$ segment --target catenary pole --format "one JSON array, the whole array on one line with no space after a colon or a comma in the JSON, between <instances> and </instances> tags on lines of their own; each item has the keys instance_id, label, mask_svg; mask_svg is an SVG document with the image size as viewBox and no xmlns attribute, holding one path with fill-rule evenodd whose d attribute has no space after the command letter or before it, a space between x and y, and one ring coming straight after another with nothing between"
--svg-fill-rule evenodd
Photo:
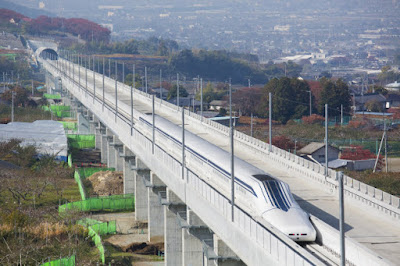
<instances>
[{"instance_id":1,"label":"catenary pole","mask_svg":"<svg viewBox=\"0 0 400 266\"><path fill-rule=\"evenodd\" d=\"M184 179L185 167L185 116L184 109L182 106L182 179Z\"/></svg>"},{"instance_id":2,"label":"catenary pole","mask_svg":"<svg viewBox=\"0 0 400 266\"><path fill-rule=\"evenodd\" d=\"M162 101L162 69L160 69L160 88L159 86L160 90L160 98Z\"/></svg>"},{"instance_id":3,"label":"catenary pole","mask_svg":"<svg viewBox=\"0 0 400 266\"><path fill-rule=\"evenodd\" d=\"M102 109L104 112L105 96L105 59L103 56L103 63L102 67L103 65L102 78Z\"/></svg>"},{"instance_id":4,"label":"catenary pole","mask_svg":"<svg viewBox=\"0 0 400 266\"><path fill-rule=\"evenodd\" d=\"M269 152L272 152L272 94L273 93L269 92Z\"/></svg>"},{"instance_id":5,"label":"catenary pole","mask_svg":"<svg viewBox=\"0 0 400 266\"><path fill-rule=\"evenodd\" d=\"M253 113L251 113L251 131L250 134L251 132L251 137L253 137Z\"/></svg>"},{"instance_id":6,"label":"catenary pole","mask_svg":"<svg viewBox=\"0 0 400 266\"><path fill-rule=\"evenodd\" d=\"M153 93L152 98L152 154L154 154L155 146L155 96Z\"/></svg>"},{"instance_id":7,"label":"catenary pole","mask_svg":"<svg viewBox=\"0 0 400 266\"><path fill-rule=\"evenodd\" d=\"M118 111L118 99L117 101L118 97L117 84L118 81L117 80L118 75L117 70L118 65L117 67L117 63L118 64L116 60L115 63L115 120L117 119Z\"/></svg>"},{"instance_id":8,"label":"catenary pole","mask_svg":"<svg viewBox=\"0 0 400 266\"><path fill-rule=\"evenodd\" d=\"M345 234L344 229L345 231L344 224L344 218L345 220L344 213L344 195L343 172L339 171L341 172L338 172L339 192L339 206L340 212L339 216L340 220L339 224L340 234L340 249L341 261L340 265L343 266L347 265L346 264L345 253Z\"/></svg>"},{"instance_id":9,"label":"catenary pole","mask_svg":"<svg viewBox=\"0 0 400 266\"><path fill-rule=\"evenodd\" d=\"M179 73L177 73L177 82L176 80L177 84L177 103L178 109L180 105L179 104Z\"/></svg>"},{"instance_id":10,"label":"catenary pole","mask_svg":"<svg viewBox=\"0 0 400 266\"><path fill-rule=\"evenodd\" d=\"M201 104L200 114L201 116L201 122L203 119L203 80L201 77L200 82L200 88L201 100L200 98Z\"/></svg>"},{"instance_id":11,"label":"catenary pole","mask_svg":"<svg viewBox=\"0 0 400 266\"><path fill-rule=\"evenodd\" d=\"M328 176L328 104L325 104L325 178L329 177Z\"/></svg>"},{"instance_id":12,"label":"catenary pole","mask_svg":"<svg viewBox=\"0 0 400 266\"><path fill-rule=\"evenodd\" d=\"M148 92L148 88L147 73L147 68L145 65L145 89L146 95Z\"/></svg>"},{"instance_id":13,"label":"catenary pole","mask_svg":"<svg viewBox=\"0 0 400 266\"><path fill-rule=\"evenodd\" d=\"M93 72L92 70L93 74L93 103L95 102L96 94L95 73L95 58L93 55Z\"/></svg>"},{"instance_id":14,"label":"catenary pole","mask_svg":"<svg viewBox=\"0 0 400 266\"><path fill-rule=\"evenodd\" d=\"M235 188L234 184L235 180L234 167L234 125L232 119L232 92L231 79L229 82L229 102L230 122L230 141L231 161L231 218L233 223L234 221L234 215L235 195Z\"/></svg>"}]
</instances>

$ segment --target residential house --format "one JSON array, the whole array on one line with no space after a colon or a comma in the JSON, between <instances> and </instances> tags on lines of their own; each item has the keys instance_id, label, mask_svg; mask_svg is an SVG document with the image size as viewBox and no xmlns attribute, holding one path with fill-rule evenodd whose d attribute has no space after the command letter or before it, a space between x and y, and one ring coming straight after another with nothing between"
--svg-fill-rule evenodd
<instances>
[{"instance_id":1,"label":"residential house","mask_svg":"<svg viewBox=\"0 0 400 266\"><path fill-rule=\"evenodd\" d=\"M311 142L311 143L307 145L298 151L297 152L298 155L302 157L318 163L324 163L325 161L325 143ZM330 161L338 159L339 157L340 150L330 145L328 145L328 161Z\"/></svg>"}]
</instances>

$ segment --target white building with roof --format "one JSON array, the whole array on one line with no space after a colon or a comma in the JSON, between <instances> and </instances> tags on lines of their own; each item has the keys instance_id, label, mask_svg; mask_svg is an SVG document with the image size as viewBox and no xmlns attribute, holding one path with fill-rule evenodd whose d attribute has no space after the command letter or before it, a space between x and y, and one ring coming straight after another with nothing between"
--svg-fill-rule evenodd
<instances>
[{"instance_id":1,"label":"white building with roof","mask_svg":"<svg viewBox=\"0 0 400 266\"><path fill-rule=\"evenodd\" d=\"M62 124L56 121L48 120L39 120L32 123L22 122L14 122L6 124L0 124L0 142L5 142L13 139L17 139L21 140L21 145L26 146L31 145L35 146L39 155L54 155L58 160L67 161L68 151L67 137Z\"/></svg>"}]
</instances>

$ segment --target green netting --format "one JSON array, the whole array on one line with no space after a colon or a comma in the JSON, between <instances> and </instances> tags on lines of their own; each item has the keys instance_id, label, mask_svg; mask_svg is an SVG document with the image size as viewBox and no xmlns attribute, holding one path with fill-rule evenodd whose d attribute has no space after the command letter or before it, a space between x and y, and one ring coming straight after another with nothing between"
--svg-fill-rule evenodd
<instances>
[{"instance_id":1,"label":"green netting","mask_svg":"<svg viewBox=\"0 0 400 266\"><path fill-rule=\"evenodd\" d=\"M55 111L53 112L57 117L62 118L73 117L74 115L74 113L69 111Z\"/></svg>"},{"instance_id":2,"label":"green netting","mask_svg":"<svg viewBox=\"0 0 400 266\"><path fill-rule=\"evenodd\" d=\"M68 156L68 166L71 167L72 167L72 157L70 153Z\"/></svg>"},{"instance_id":3,"label":"green netting","mask_svg":"<svg viewBox=\"0 0 400 266\"><path fill-rule=\"evenodd\" d=\"M74 176L76 182L77 182L81 196L81 197L83 201L87 199L86 198L84 187L79 174L77 171L75 171Z\"/></svg>"},{"instance_id":4,"label":"green netting","mask_svg":"<svg viewBox=\"0 0 400 266\"><path fill-rule=\"evenodd\" d=\"M91 176L93 174L97 172L104 171L115 171L115 168L80 168L76 170L79 172L79 173L82 179L84 179Z\"/></svg>"},{"instance_id":5,"label":"green netting","mask_svg":"<svg viewBox=\"0 0 400 266\"><path fill-rule=\"evenodd\" d=\"M94 240L95 245L98 249L100 254L101 260L104 265L105 261L105 256L104 247L102 243L100 235L93 230L91 226L88 227L89 231L89 235L92 239L93 242Z\"/></svg>"},{"instance_id":6,"label":"green netting","mask_svg":"<svg viewBox=\"0 0 400 266\"><path fill-rule=\"evenodd\" d=\"M74 210L86 212L89 211L102 211L106 210L115 211L121 211L134 210L135 199L133 194L125 194L121 195L116 195L105 197L94 198L90 198L85 200L74 202L69 203L59 206L59 213L61 214L69 210Z\"/></svg>"},{"instance_id":7,"label":"green netting","mask_svg":"<svg viewBox=\"0 0 400 266\"><path fill-rule=\"evenodd\" d=\"M87 135L69 134L67 135L69 147L74 148L82 149L87 148L95 148L95 135L91 134Z\"/></svg>"},{"instance_id":8,"label":"green netting","mask_svg":"<svg viewBox=\"0 0 400 266\"><path fill-rule=\"evenodd\" d=\"M115 234L116 232L116 221L114 221L102 222L97 220L86 218L77 222L77 223L86 227L90 226L94 231L100 235Z\"/></svg>"},{"instance_id":9,"label":"green netting","mask_svg":"<svg viewBox=\"0 0 400 266\"><path fill-rule=\"evenodd\" d=\"M55 112L60 111L69 111L71 110L70 106L60 105L50 105L50 109Z\"/></svg>"},{"instance_id":10,"label":"green netting","mask_svg":"<svg viewBox=\"0 0 400 266\"><path fill-rule=\"evenodd\" d=\"M47 99L61 99L61 95L59 94L49 94L45 93L44 95L43 93L43 97Z\"/></svg>"},{"instance_id":11,"label":"green netting","mask_svg":"<svg viewBox=\"0 0 400 266\"><path fill-rule=\"evenodd\" d=\"M52 261L41 264L41 266L75 266L75 255L73 255L73 256Z\"/></svg>"},{"instance_id":12,"label":"green netting","mask_svg":"<svg viewBox=\"0 0 400 266\"><path fill-rule=\"evenodd\" d=\"M75 122L59 121L59 122L63 124L64 129L73 130L77 130L77 123Z\"/></svg>"}]
</instances>

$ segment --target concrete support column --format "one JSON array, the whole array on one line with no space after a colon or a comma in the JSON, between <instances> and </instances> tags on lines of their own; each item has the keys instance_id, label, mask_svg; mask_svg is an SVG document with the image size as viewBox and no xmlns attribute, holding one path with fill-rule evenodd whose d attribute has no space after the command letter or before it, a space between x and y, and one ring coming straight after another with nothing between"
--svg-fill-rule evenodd
<instances>
[{"instance_id":1,"label":"concrete support column","mask_svg":"<svg viewBox=\"0 0 400 266\"><path fill-rule=\"evenodd\" d=\"M166 198L167 205L164 205L164 245L165 259L164 257L165 265L168 266L182 265L182 229L177 219L177 213L186 211L186 206L171 190L167 188L166 191Z\"/></svg>"},{"instance_id":2,"label":"concrete support column","mask_svg":"<svg viewBox=\"0 0 400 266\"><path fill-rule=\"evenodd\" d=\"M77 124L78 130L78 134L89 134L90 130L90 126L89 121L85 115L84 112L80 111L78 111L77 116L78 126Z\"/></svg>"},{"instance_id":3,"label":"concrete support column","mask_svg":"<svg viewBox=\"0 0 400 266\"><path fill-rule=\"evenodd\" d=\"M226 266L245 266L245 265L236 255L218 236L214 234L213 236L213 240L214 252L216 256L216 258L211 265Z\"/></svg>"},{"instance_id":4,"label":"concrete support column","mask_svg":"<svg viewBox=\"0 0 400 266\"><path fill-rule=\"evenodd\" d=\"M104 128L101 126L100 125L101 139L101 163L103 164L107 164L108 152L108 141L107 139L108 137L106 133L106 128Z\"/></svg>"},{"instance_id":5,"label":"concrete support column","mask_svg":"<svg viewBox=\"0 0 400 266\"><path fill-rule=\"evenodd\" d=\"M114 135L113 138L113 143L115 158L115 170L118 171L123 171L123 157L121 157L121 156L123 152L123 145L122 143L117 136Z\"/></svg>"},{"instance_id":6,"label":"concrete support column","mask_svg":"<svg viewBox=\"0 0 400 266\"><path fill-rule=\"evenodd\" d=\"M203 248L203 241L205 240L210 241L213 237L213 235L203 222L192 210L188 209L187 212L187 221L189 225L189 228L182 228L182 245L183 265L202 266L204 262L204 264L208 264L212 263L212 260L208 260L204 255Z\"/></svg>"},{"instance_id":7,"label":"concrete support column","mask_svg":"<svg viewBox=\"0 0 400 266\"><path fill-rule=\"evenodd\" d=\"M110 168L115 168L115 149L113 145L113 134L110 129L107 128L106 130L107 140L107 166Z\"/></svg>"},{"instance_id":8,"label":"concrete support column","mask_svg":"<svg viewBox=\"0 0 400 266\"><path fill-rule=\"evenodd\" d=\"M165 184L152 172L150 172L150 180L149 184L147 188L148 192L148 241L153 242L162 242L164 239L164 218L163 207L160 201L159 192L165 192L166 188Z\"/></svg>"},{"instance_id":9,"label":"concrete support column","mask_svg":"<svg viewBox=\"0 0 400 266\"><path fill-rule=\"evenodd\" d=\"M143 178L149 179L150 171L144 163L140 161L140 159L136 157L135 160L135 164L134 169L137 169L133 172L135 173L134 177L135 183L134 188L135 186L135 219L139 221L148 221L148 214L147 210L148 206L148 198L147 193L148 195L147 189L144 183Z\"/></svg>"},{"instance_id":10,"label":"concrete support column","mask_svg":"<svg viewBox=\"0 0 400 266\"><path fill-rule=\"evenodd\" d=\"M100 123L97 118L97 120L95 130L95 149L101 150L99 149L101 149L102 137L102 130L100 124Z\"/></svg>"},{"instance_id":11,"label":"concrete support column","mask_svg":"<svg viewBox=\"0 0 400 266\"><path fill-rule=\"evenodd\" d=\"M134 191L135 189L134 172L132 168L135 164L135 157L133 153L129 149L127 146L123 146L123 162L124 190L124 194L130 194L136 192Z\"/></svg>"}]
</instances>

